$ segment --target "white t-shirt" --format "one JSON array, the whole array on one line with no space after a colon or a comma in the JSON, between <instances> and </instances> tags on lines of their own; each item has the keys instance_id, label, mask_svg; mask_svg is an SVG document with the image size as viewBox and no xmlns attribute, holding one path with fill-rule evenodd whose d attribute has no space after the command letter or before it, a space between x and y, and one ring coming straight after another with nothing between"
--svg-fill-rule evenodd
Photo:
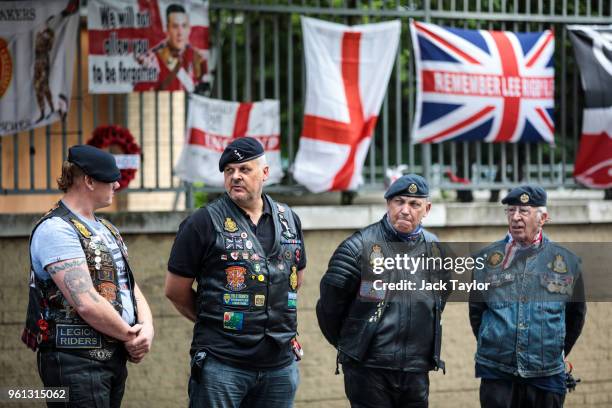
<instances>
[{"instance_id":1,"label":"white t-shirt","mask_svg":"<svg viewBox=\"0 0 612 408\"><path fill-rule=\"evenodd\" d=\"M47 280L52 278L44 268L52 263L77 258L86 258L77 234L73 227L59 217L53 217L40 224L32 237L31 250L32 263L34 272L39 279ZM129 324L135 323L134 308L131 295L125 261L117 242L112 234L101 222L78 217L80 222L84 223L92 233L92 237L99 236L103 242L111 251L118 275L118 281L120 290L121 302L123 307L122 318Z\"/></svg>"}]
</instances>

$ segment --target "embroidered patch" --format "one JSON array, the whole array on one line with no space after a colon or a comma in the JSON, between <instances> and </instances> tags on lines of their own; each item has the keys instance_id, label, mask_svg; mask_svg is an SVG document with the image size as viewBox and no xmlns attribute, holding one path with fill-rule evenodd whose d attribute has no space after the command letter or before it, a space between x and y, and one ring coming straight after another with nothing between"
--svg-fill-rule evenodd
<instances>
[{"instance_id":1,"label":"embroidered patch","mask_svg":"<svg viewBox=\"0 0 612 408\"><path fill-rule=\"evenodd\" d=\"M80 221L71 218L70 220L74 225L81 235L85 237L86 238L90 238L92 234Z\"/></svg>"},{"instance_id":2,"label":"embroidered patch","mask_svg":"<svg viewBox=\"0 0 612 408\"><path fill-rule=\"evenodd\" d=\"M101 268L96 271L98 279L113 282L114 280L114 272L113 268L109 267L104 267L106 268Z\"/></svg>"},{"instance_id":3,"label":"embroidered patch","mask_svg":"<svg viewBox=\"0 0 612 408\"><path fill-rule=\"evenodd\" d=\"M557 254L553 262L550 263L549 262L547 266L554 271L554 272L564 274L562 273L567 273L568 269L567 270L567 265L564 260L562 256L563 255Z\"/></svg>"},{"instance_id":4,"label":"embroidered patch","mask_svg":"<svg viewBox=\"0 0 612 408\"><path fill-rule=\"evenodd\" d=\"M243 250L244 248L244 244L243 239L235 236L231 237L225 237L225 249L228 250Z\"/></svg>"},{"instance_id":5,"label":"embroidered patch","mask_svg":"<svg viewBox=\"0 0 612 408\"><path fill-rule=\"evenodd\" d=\"M116 300L116 286L111 282L101 282L98 286L97 288L100 295L101 296L105 299L110 302L112 302Z\"/></svg>"},{"instance_id":6,"label":"embroidered patch","mask_svg":"<svg viewBox=\"0 0 612 408\"><path fill-rule=\"evenodd\" d=\"M496 251L495 251L488 257L488 261L487 262L490 266L495 267L499 265L503 260L504 256L502 252Z\"/></svg>"},{"instance_id":7,"label":"embroidered patch","mask_svg":"<svg viewBox=\"0 0 612 408\"><path fill-rule=\"evenodd\" d=\"M295 251L295 256L296 262L300 262L301 256L301 251L298 247Z\"/></svg>"},{"instance_id":8,"label":"embroidered patch","mask_svg":"<svg viewBox=\"0 0 612 408\"><path fill-rule=\"evenodd\" d=\"M227 287L231 290L235 291L239 291L246 288L245 279L246 268L241 266L231 266L225 269L227 281Z\"/></svg>"},{"instance_id":9,"label":"embroidered patch","mask_svg":"<svg viewBox=\"0 0 612 408\"><path fill-rule=\"evenodd\" d=\"M231 306L250 306L250 296L251 295L247 294L227 293L223 293L223 304Z\"/></svg>"},{"instance_id":10,"label":"embroidered patch","mask_svg":"<svg viewBox=\"0 0 612 408\"><path fill-rule=\"evenodd\" d=\"M287 239L292 239L296 238L296 236L291 230L289 226L288 222L283 215L283 213L279 212L278 215L279 221L283 230L281 235Z\"/></svg>"},{"instance_id":11,"label":"embroidered patch","mask_svg":"<svg viewBox=\"0 0 612 408\"><path fill-rule=\"evenodd\" d=\"M376 259L384 259L384 256L382 252L382 248L379 244L375 244L372 246L372 250L369 257L370 261L370 264L373 268L375 265Z\"/></svg>"},{"instance_id":12,"label":"embroidered patch","mask_svg":"<svg viewBox=\"0 0 612 408\"><path fill-rule=\"evenodd\" d=\"M557 293L571 295L573 291L574 281L574 277L570 275L567 275L550 272L546 272L541 275L540 281L542 286L546 288L548 292L553 293Z\"/></svg>"},{"instance_id":13,"label":"embroidered patch","mask_svg":"<svg viewBox=\"0 0 612 408\"><path fill-rule=\"evenodd\" d=\"M294 291L297 289L298 283L297 267L294 264L291 268L291 272L289 280L289 284L292 290Z\"/></svg>"},{"instance_id":14,"label":"embroidered patch","mask_svg":"<svg viewBox=\"0 0 612 408\"><path fill-rule=\"evenodd\" d=\"M260 307L264 306L265 304L265 295L261 294L256 294L254 298L254 302L255 306Z\"/></svg>"},{"instance_id":15,"label":"embroidered patch","mask_svg":"<svg viewBox=\"0 0 612 408\"><path fill-rule=\"evenodd\" d=\"M92 348L100 348L102 343L101 334L88 325L76 325L56 324L56 348L72 348L74 349L83 348L89 349Z\"/></svg>"},{"instance_id":16,"label":"embroidered patch","mask_svg":"<svg viewBox=\"0 0 612 408\"><path fill-rule=\"evenodd\" d=\"M242 312L224 312L223 323L223 328L231 330L242 330L243 324L244 316Z\"/></svg>"},{"instance_id":17,"label":"embroidered patch","mask_svg":"<svg viewBox=\"0 0 612 408\"><path fill-rule=\"evenodd\" d=\"M297 293L293 292L288 292L288 307L291 308L297 308Z\"/></svg>"},{"instance_id":18,"label":"embroidered patch","mask_svg":"<svg viewBox=\"0 0 612 408\"><path fill-rule=\"evenodd\" d=\"M238 228L236 222L230 217L226 217L225 219L224 226L224 230L231 233L238 231Z\"/></svg>"},{"instance_id":19,"label":"embroidered patch","mask_svg":"<svg viewBox=\"0 0 612 408\"><path fill-rule=\"evenodd\" d=\"M385 298L385 290L376 290L373 286L373 281L366 281L362 280L360 285L359 296L364 299L371 300L375 300L379 301Z\"/></svg>"}]
</instances>

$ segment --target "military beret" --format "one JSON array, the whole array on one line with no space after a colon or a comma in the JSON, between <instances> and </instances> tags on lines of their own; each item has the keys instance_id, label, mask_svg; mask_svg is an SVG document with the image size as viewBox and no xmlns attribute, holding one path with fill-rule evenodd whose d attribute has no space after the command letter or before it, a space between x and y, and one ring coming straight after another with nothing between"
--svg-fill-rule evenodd
<instances>
[{"instance_id":1,"label":"military beret","mask_svg":"<svg viewBox=\"0 0 612 408\"><path fill-rule=\"evenodd\" d=\"M96 180L109 183L117 181L122 177L113 155L107 152L90 145L76 145L69 148L68 157L68 162L73 163L83 170L84 173Z\"/></svg>"},{"instance_id":2,"label":"military beret","mask_svg":"<svg viewBox=\"0 0 612 408\"><path fill-rule=\"evenodd\" d=\"M543 188L533 185L525 185L523 186L517 187L509 191L507 195L501 200L502 204L511 205L536 206L545 206L547 201L547 193Z\"/></svg>"},{"instance_id":3,"label":"military beret","mask_svg":"<svg viewBox=\"0 0 612 408\"><path fill-rule=\"evenodd\" d=\"M409 174L401 177L391 184L383 197L388 200L398 195L414 197L428 197L429 193L428 184L424 178L415 174Z\"/></svg>"},{"instance_id":4,"label":"military beret","mask_svg":"<svg viewBox=\"0 0 612 408\"><path fill-rule=\"evenodd\" d=\"M223 152L219 161L219 171L223 172L226 165L232 163L240 163L256 159L264 154L264 149L260 142L251 137L242 137L235 140L228 145Z\"/></svg>"}]
</instances>

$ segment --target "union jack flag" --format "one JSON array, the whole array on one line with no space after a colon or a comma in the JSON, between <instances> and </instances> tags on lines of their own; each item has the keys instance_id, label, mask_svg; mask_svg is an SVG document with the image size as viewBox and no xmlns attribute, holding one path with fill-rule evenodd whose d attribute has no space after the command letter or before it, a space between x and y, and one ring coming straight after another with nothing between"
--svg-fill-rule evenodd
<instances>
[{"instance_id":1,"label":"union jack flag","mask_svg":"<svg viewBox=\"0 0 612 408\"><path fill-rule=\"evenodd\" d=\"M554 68L553 63L554 35L551 30L529 33L459 29L412 21L411 30L417 74L417 101L413 134L414 143L434 143L451 140L456 141L514 142L542 142L554 143Z\"/></svg>"}]
</instances>

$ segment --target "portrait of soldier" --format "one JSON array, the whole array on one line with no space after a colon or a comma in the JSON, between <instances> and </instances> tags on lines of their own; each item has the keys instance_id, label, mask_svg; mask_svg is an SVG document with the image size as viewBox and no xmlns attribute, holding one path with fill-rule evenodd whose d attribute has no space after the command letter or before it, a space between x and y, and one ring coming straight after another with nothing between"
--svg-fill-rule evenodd
<instances>
[{"instance_id":1,"label":"portrait of soldier","mask_svg":"<svg viewBox=\"0 0 612 408\"><path fill-rule=\"evenodd\" d=\"M167 25L166 38L143 56L138 58L140 65L155 67L159 73L157 82L140 82L135 86L135 90L185 90L191 93L202 80L207 71L207 62L203 51L189 44L189 39L191 28L187 12L181 4L170 4L166 10L166 21Z\"/></svg>"}]
</instances>

